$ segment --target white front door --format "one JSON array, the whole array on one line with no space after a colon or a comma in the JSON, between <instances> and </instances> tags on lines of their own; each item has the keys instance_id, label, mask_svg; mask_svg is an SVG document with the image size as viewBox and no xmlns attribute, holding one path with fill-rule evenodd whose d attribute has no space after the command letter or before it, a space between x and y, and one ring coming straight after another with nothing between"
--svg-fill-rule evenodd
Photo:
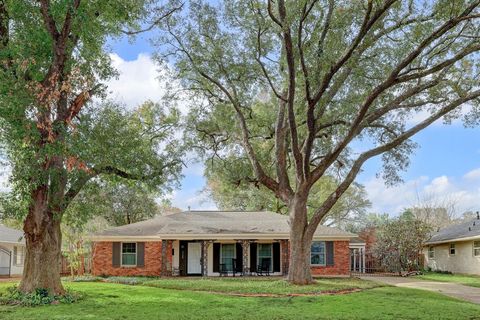
<instances>
[{"instance_id":1,"label":"white front door","mask_svg":"<svg viewBox=\"0 0 480 320\"><path fill-rule=\"evenodd\" d=\"M201 272L201 243L199 242L189 242L188 244L187 274L200 274Z\"/></svg>"}]
</instances>

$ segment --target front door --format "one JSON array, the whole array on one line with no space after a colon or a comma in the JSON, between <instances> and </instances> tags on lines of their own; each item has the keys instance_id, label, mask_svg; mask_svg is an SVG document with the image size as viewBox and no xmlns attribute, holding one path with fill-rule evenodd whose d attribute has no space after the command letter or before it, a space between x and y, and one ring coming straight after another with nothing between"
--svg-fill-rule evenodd
<instances>
[{"instance_id":1,"label":"front door","mask_svg":"<svg viewBox=\"0 0 480 320\"><path fill-rule=\"evenodd\" d=\"M189 242L188 245L187 256L188 254L187 261L187 274L201 274L201 243L199 242Z\"/></svg>"}]
</instances>

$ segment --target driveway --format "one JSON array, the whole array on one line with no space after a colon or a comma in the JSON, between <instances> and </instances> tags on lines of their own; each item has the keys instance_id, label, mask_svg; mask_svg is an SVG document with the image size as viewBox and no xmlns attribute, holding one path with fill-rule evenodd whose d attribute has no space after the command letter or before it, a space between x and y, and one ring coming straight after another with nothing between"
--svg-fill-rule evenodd
<instances>
[{"instance_id":1,"label":"driveway","mask_svg":"<svg viewBox=\"0 0 480 320\"><path fill-rule=\"evenodd\" d=\"M472 302L480 305L480 288L472 287L454 283L440 282L417 279L410 277L361 277L362 279L369 280L400 287L420 289L437 292L448 296Z\"/></svg>"}]
</instances>

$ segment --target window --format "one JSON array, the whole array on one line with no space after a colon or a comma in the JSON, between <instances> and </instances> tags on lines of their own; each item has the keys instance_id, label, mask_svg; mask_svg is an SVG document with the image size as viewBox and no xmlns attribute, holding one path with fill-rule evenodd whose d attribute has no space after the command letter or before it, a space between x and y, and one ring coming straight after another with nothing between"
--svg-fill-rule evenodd
<instances>
[{"instance_id":1,"label":"window","mask_svg":"<svg viewBox=\"0 0 480 320\"><path fill-rule=\"evenodd\" d=\"M269 259L270 262L269 271L272 271L273 267L272 248L272 244L258 244L257 264L258 265L262 265L263 258L264 259Z\"/></svg>"},{"instance_id":2,"label":"window","mask_svg":"<svg viewBox=\"0 0 480 320\"><path fill-rule=\"evenodd\" d=\"M450 243L449 254L451 255L455 255L456 251L456 248L454 243L452 243L451 245Z\"/></svg>"},{"instance_id":3,"label":"window","mask_svg":"<svg viewBox=\"0 0 480 320\"><path fill-rule=\"evenodd\" d=\"M19 246L15 246L14 249L14 255L13 260L14 258L13 264L16 266L21 266L24 264L25 248L26 247Z\"/></svg>"},{"instance_id":4,"label":"window","mask_svg":"<svg viewBox=\"0 0 480 320\"><path fill-rule=\"evenodd\" d=\"M428 249L428 258L432 258L433 259L435 255L434 248L435 247L431 246Z\"/></svg>"},{"instance_id":5,"label":"window","mask_svg":"<svg viewBox=\"0 0 480 320\"><path fill-rule=\"evenodd\" d=\"M220 263L225 265L226 269L230 271L233 270L233 263L232 259L235 259L236 256L235 251L235 244L222 244L221 249L221 261Z\"/></svg>"},{"instance_id":6,"label":"window","mask_svg":"<svg viewBox=\"0 0 480 320\"><path fill-rule=\"evenodd\" d=\"M322 266L326 265L325 246L325 242L323 241L313 241L311 247L311 265L322 265Z\"/></svg>"},{"instance_id":7,"label":"window","mask_svg":"<svg viewBox=\"0 0 480 320\"><path fill-rule=\"evenodd\" d=\"M475 257L480 257L480 241L474 241L473 246L473 253Z\"/></svg>"},{"instance_id":8,"label":"window","mask_svg":"<svg viewBox=\"0 0 480 320\"><path fill-rule=\"evenodd\" d=\"M137 254L137 248L136 243L122 243L122 266L136 266L137 262L137 257L136 252Z\"/></svg>"}]
</instances>

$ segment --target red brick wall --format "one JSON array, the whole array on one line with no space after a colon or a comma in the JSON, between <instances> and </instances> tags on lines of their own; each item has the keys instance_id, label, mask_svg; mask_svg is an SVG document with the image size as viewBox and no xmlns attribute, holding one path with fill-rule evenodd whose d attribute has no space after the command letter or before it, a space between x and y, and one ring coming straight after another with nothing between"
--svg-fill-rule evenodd
<instances>
[{"instance_id":1,"label":"red brick wall","mask_svg":"<svg viewBox=\"0 0 480 320\"><path fill-rule=\"evenodd\" d=\"M98 242L94 243L92 270L92 275L127 276L161 276L161 262L162 242L158 241L159 242L145 242L145 246L144 267L112 267L112 242ZM171 250L167 250L167 256L169 259L170 264L171 262Z\"/></svg>"},{"instance_id":2,"label":"red brick wall","mask_svg":"<svg viewBox=\"0 0 480 320\"><path fill-rule=\"evenodd\" d=\"M350 275L350 267L349 265L350 261L349 245L349 241L334 241L334 266L312 266L311 271L313 275Z\"/></svg>"}]
</instances>

